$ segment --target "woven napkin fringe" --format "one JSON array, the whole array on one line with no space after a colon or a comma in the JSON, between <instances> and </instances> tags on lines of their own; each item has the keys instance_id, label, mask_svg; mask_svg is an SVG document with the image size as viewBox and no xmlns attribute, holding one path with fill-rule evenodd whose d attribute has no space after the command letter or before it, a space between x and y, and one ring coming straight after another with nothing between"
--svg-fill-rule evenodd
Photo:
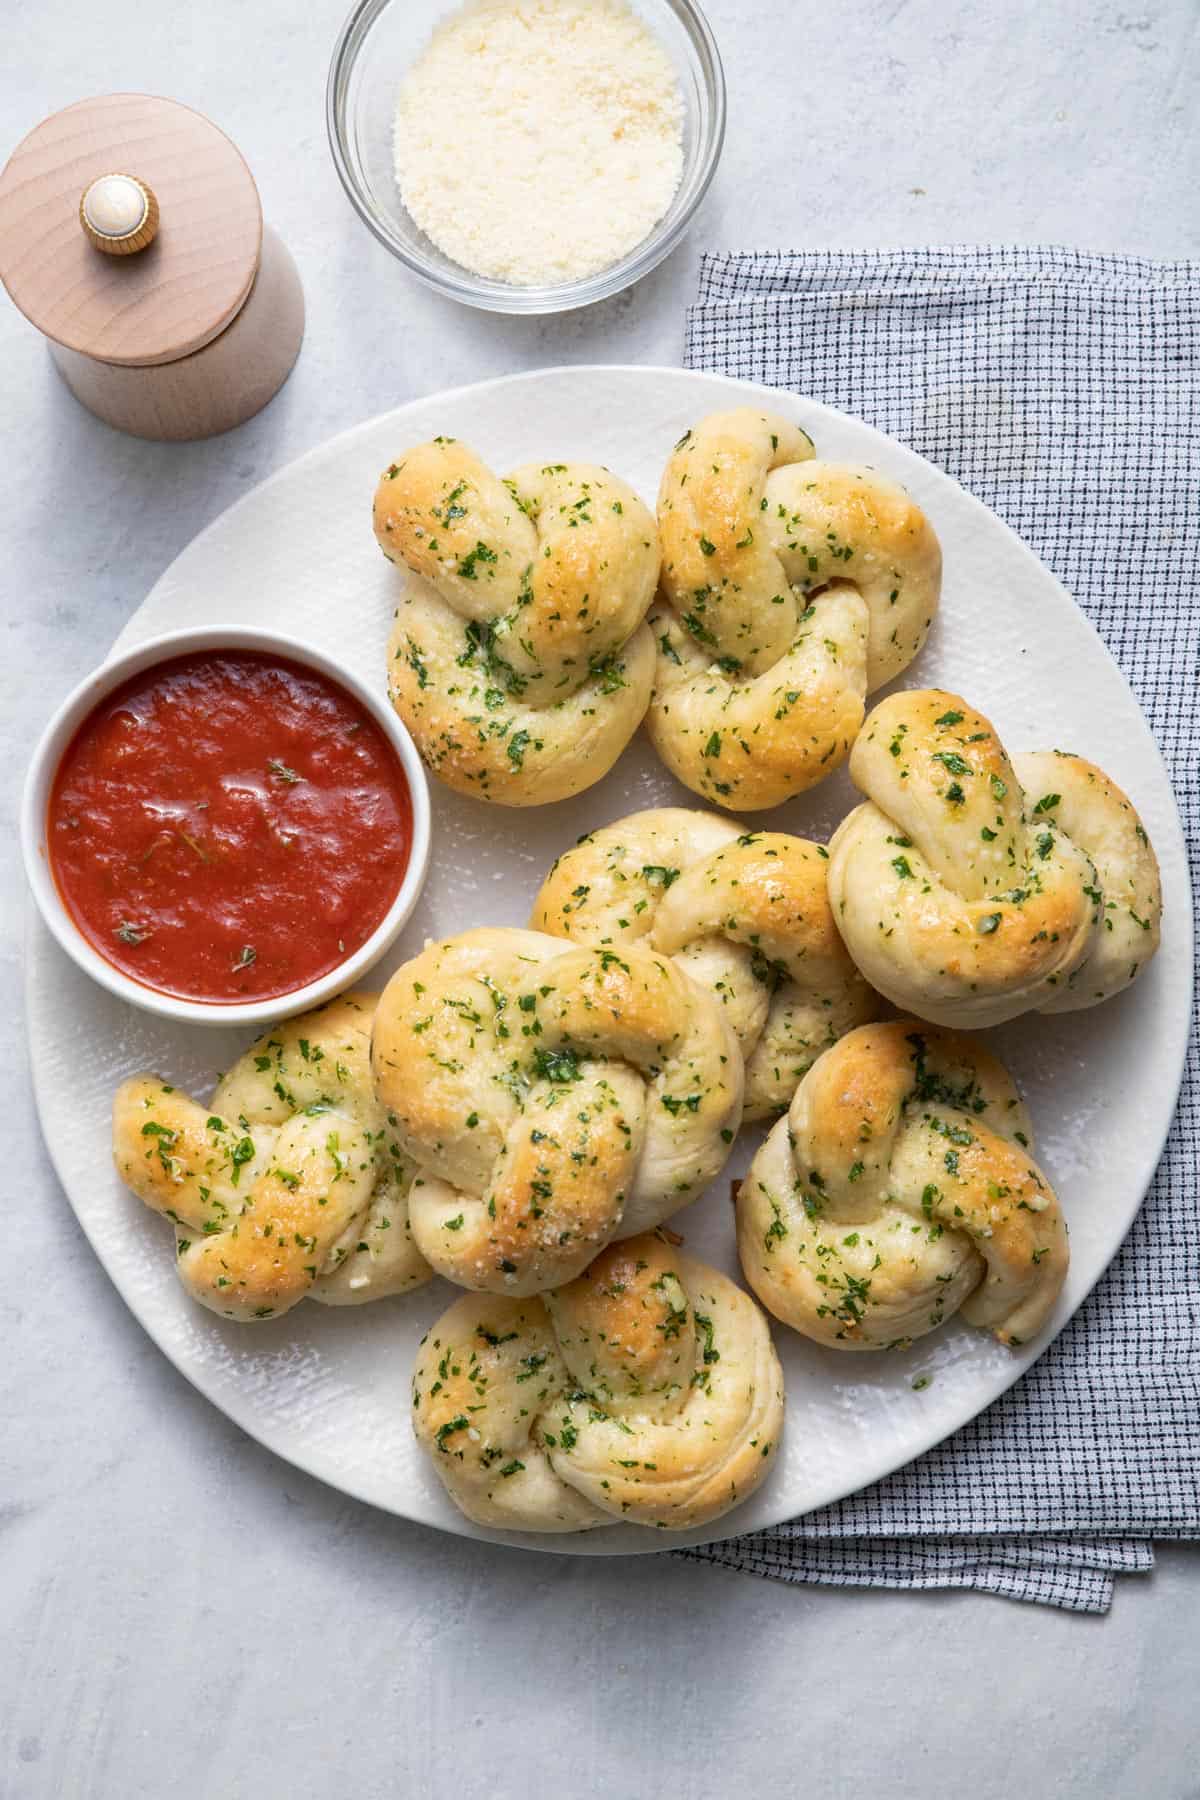
<instances>
[{"instance_id":1,"label":"woven napkin fringe","mask_svg":"<svg viewBox=\"0 0 1200 1800\"><path fill-rule=\"evenodd\" d=\"M1006 520L1058 575L1101 633L1137 695L1172 775L1188 842L1193 882L1200 890L1200 719L1200 405L1200 262L1166 262L1058 248L954 247L890 251L765 252L706 256L686 331L687 366L796 392L857 415L941 466ZM1200 1047L1193 1032L1178 1112L1158 1172L1121 1253L1069 1326L1019 1384L954 1436L875 1486L778 1529L678 1554L781 1580L915 1589L961 1587L1083 1611L1106 1611L1116 1575L1152 1568L1151 1537L1200 1538Z\"/></svg>"},{"instance_id":2,"label":"woven napkin fringe","mask_svg":"<svg viewBox=\"0 0 1200 1800\"><path fill-rule=\"evenodd\" d=\"M794 1584L923 1589L973 1589L1021 1601L1053 1605L1076 1612L1103 1613L1110 1608L1116 1574L1150 1573L1154 1560L1150 1543L1115 1539L1068 1540L997 1537L986 1540L950 1538L931 1543L920 1540L850 1537L803 1544L798 1553L794 1526L752 1536L678 1555Z\"/></svg>"},{"instance_id":3,"label":"woven napkin fringe","mask_svg":"<svg viewBox=\"0 0 1200 1800\"><path fill-rule=\"evenodd\" d=\"M944 246L884 251L749 252L708 254L703 259L694 309L726 300L741 304L759 297L793 293L809 298L817 294L922 293L942 288L959 305L969 298L971 288L1010 282L1094 289L1097 284L1123 288L1175 286L1194 289L1200 265L1196 260L1164 261L1111 253L1093 253L1055 246Z\"/></svg>"}]
</instances>

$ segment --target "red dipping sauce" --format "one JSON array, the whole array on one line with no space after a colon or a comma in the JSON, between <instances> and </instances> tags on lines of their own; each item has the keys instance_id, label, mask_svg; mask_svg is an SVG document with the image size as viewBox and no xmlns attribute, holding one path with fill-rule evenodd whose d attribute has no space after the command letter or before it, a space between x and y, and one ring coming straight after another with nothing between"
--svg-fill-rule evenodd
<instances>
[{"instance_id":1,"label":"red dipping sauce","mask_svg":"<svg viewBox=\"0 0 1200 1800\"><path fill-rule=\"evenodd\" d=\"M328 973L363 944L384 919L403 881L412 843L412 800L398 755L368 711L343 687L307 666L263 652L240 651L188 653L154 665L105 697L83 723L61 759L52 787L46 824L50 866L62 900L80 932L109 963L145 986L185 999L231 1003L285 996Z\"/></svg>"}]
</instances>

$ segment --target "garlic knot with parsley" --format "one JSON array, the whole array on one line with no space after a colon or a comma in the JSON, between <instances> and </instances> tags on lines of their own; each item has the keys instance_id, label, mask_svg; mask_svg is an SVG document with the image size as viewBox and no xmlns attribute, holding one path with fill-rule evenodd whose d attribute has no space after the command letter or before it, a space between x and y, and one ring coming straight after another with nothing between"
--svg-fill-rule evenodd
<instances>
[{"instance_id":1,"label":"garlic knot with parsley","mask_svg":"<svg viewBox=\"0 0 1200 1800\"><path fill-rule=\"evenodd\" d=\"M621 1521L666 1530L704 1525L747 1499L770 1473L783 1431L784 1381L766 1320L754 1301L728 1278L649 1233L609 1246L573 1283L540 1297L464 1296L433 1326L420 1347L412 1385L415 1433L455 1505L477 1523L521 1531L569 1532Z\"/></svg>"},{"instance_id":2,"label":"garlic knot with parsley","mask_svg":"<svg viewBox=\"0 0 1200 1800\"><path fill-rule=\"evenodd\" d=\"M708 416L679 438L666 464L657 501L663 560L661 598L649 618L658 649L655 691L646 726L659 754L678 779L711 802L741 811L775 806L821 782L844 761L863 720L865 695L900 674L920 651L939 603L942 559L938 540L924 512L903 489L874 469L817 460L813 440L792 421L747 407Z\"/></svg>"},{"instance_id":3,"label":"garlic knot with parsley","mask_svg":"<svg viewBox=\"0 0 1200 1800\"><path fill-rule=\"evenodd\" d=\"M789 1102L800 1079L821 1051L849 1029L876 1015L878 1000L856 969L835 927L826 890L827 855L823 846L782 832L752 832L715 813L665 807L639 812L588 834L555 862L534 903L532 927L598 947L618 949L639 942L674 958L685 971L718 999L735 1032L746 1063L745 1120L777 1115Z\"/></svg>"},{"instance_id":4,"label":"garlic knot with parsley","mask_svg":"<svg viewBox=\"0 0 1200 1800\"><path fill-rule=\"evenodd\" d=\"M868 980L895 1004L936 1023L964 1029L996 1025L1024 1013L1073 1011L1100 1003L1130 985L1157 952L1162 905L1159 869L1148 835L1130 800L1103 771L1082 757L1058 750L1009 756L991 722L961 696L940 690L911 690L892 695L870 713L851 753L850 774L867 799L844 819L829 845L829 888L834 917L851 955Z\"/></svg>"},{"instance_id":5,"label":"garlic knot with parsley","mask_svg":"<svg viewBox=\"0 0 1200 1800\"><path fill-rule=\"evenodd\" d=\"M645 621L659 573L658 534L651 514L628 485L602 467L582 463L529 465L501 480L465 444L441 437L403 452L380 477L374 500L374 531L385 557L412 572L399 595L388 665L390 697L430 771L457 791L510 806L540 805L575 795L605 776L636 731L650 701L655 647Z\"/></svg>"},{"instance_id":6,"label":"garlic knot with parsley","mask_svg":"<svg viewBox=\"0 0 1200 1800\"><path fill-rule=\"evenodd\" d=\"M1044 1328L1052 1314L1069 1266L1066 1227L1054 1189L1034 1159L1030 1119L1006 1069L976 1040L903 1019L855 1029L822 1055L801 1082L787 1116L775 1125L738 1188L738 1250L746 1277L766 1308L794 1329L834 1349L867 1350L903 1347L959 1314L1015 1349Z\"/></svg>"},{"instance_id":7,"label":"garlic knot with parsley","mask_svg":"<svg viewBox=\"0 0 1200 1800\"><path fill-rule=\"evenodd\" d=\"M430 946L395 972L381 999L374 1028L373 1067L377 1092L418 1172L408 1201L416 1244L438 1273L466 1288L518 1296L542 1292L575 1278L610 1241L649 1229L701 1194L726 1161L742 1116L743 1068L737 1041L718 1003L669 959L638 945L614 951L579 947L541 933L501 927L477 929Z\"/></svg>"},{"instance_id":8,"label":"garlic knot with parsley","mask_svg":"<svg viewBox=\"0 0 1200 1800\"><path fill-rule=\"evenodd\" d=\"M138 1074L123 1083L113 1102L113 1147L117 1171L135 1195L176 1228L176 1269L190 1297L225 1317L246 1322L278 1317L307 1296L331 1305L351 1305L407 1292L431 1278L409 1230L408 1197L414 1171L372 1089L368 1045L376 996L352 992L319 1009L277 1025L254 1043L219 1082L207 1107L155 1074Z\"/></svg>"}]
</instances>

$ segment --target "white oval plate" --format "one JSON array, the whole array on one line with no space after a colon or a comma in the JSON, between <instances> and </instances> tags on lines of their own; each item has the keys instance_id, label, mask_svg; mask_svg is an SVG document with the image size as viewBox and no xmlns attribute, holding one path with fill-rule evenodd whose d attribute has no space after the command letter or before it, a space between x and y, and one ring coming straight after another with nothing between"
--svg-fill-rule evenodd
<instances>
[{"instance_id":1,"label":"white oval plate","mask_svg":"<svg viewBox=\"0 0 1200 1800\"><path fill-rule=\"evenodd\" d=\"M1167 907L1162 951L1143 979L1123 997L1091 1012L1026 1019L986 1036L1009 1062L1032 1106L1039 1157L1055 1181L1071 1227L1073 1264L1052 1330L1073 1314L1121 1243L1154 1171L1178 1092L1190 1016L1190 899L1182 835L1161 758L1120 671L1066 591L1006 527L937 468L852 418L785 394L678 370L607 367L554 370L487 383L414 402L314 450L234 505L176 559L122 633L116 649L183 626L228 621L292 630L383 687L386 637L400 577L374 544L369 510L377 473L407 445L440 433L466 438L499 471L530 461L593 459L619 471L652 505L665 456L681 433L707 411L752 402L797 418L825 457L869 462L904 483L931 516L945 551L945 596L929 645L899 684L956 688L986 712L1011 749L1065 747L1096 757L1135 800L1160 855ZM87 980L34 919L28 950L28 1016L37 1100L53 1162L89 1240L137 1319L195 1386L261 1443L334 1487L403 1516L479 1538L584 1555L643 1553L768 1527L846 1495L911 1459L983 1410L1047 1347L1052 1331L1017 1356L958 1323L900 1353L850 1356L822 1349L777 1326L788 1391L788 1425L780 1461L761 1491L715 1526L673 1535L621 1525L571 1537L509 1536L473 1526L452 1507L412 1439L407 1408L416 1342L454 1295L440 1280L413 1297L350 1310L302 1304L283 1319L251 1328L224 1322L186 1299L174 1274L171 1231L126 1192L110 1166L111 1093L125 1073L150 1066L201 1095L247 1040L243 1031L179 1026L128 1007ZM641 806L701 803L679 788L639 739L605 781L574 801L516 813L458 797L434 782L433 858L423 899L378 979L430 937L485 923L522 924L550 861L580 834ZM715 1187L672 1221L695 1253L737 1274L729 1182L743 1171L761 1134L749 1129ZM754 823L825 838L855 798L844 775Z\"/></svg>"}]
</instances>

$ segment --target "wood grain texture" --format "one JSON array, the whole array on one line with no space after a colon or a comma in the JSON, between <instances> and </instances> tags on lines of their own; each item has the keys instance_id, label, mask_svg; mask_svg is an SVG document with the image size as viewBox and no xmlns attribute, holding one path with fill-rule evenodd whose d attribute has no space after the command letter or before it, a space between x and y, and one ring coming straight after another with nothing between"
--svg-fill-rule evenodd
<instances>
[{"instance_id":1,"label":"wood grain texture","mask_svg":"<svg viewBox=\"0 0 1200 1800\"><path fill-rule=\"evenodd\" d=\"M262 210L253 177L236 147L215 125L188 107L153 95L119 94L78 102L46 120L23 139L0 176L0 274L15 304L44 334L66 349L113 364L139 366L168 362L195 352L222 332L240 309L255 279L262 240ZM162 221L155 242L136 256L111 257L94 250L81 228L78 209L82 192L97 176L116 171L129 171L155 191Z\"/></svg>"},{"instance_id":2,"label":"wood grain texture","mask_svg":"<svg viewBox=\"0 0 1200 1800\"><path fill-rule=\"evenodd\" d=\"M64 381L85 407L116 428L144 438L181 441L213 436L244 422L269 402L290 373L302 343L305 315L303 294L294 262L282 241L269 227L264 230L259 274L244 304L225 332L191 355L152 367L122 366L100 361L51 342L51 355Z\"/></svg>"}]
</instances>

